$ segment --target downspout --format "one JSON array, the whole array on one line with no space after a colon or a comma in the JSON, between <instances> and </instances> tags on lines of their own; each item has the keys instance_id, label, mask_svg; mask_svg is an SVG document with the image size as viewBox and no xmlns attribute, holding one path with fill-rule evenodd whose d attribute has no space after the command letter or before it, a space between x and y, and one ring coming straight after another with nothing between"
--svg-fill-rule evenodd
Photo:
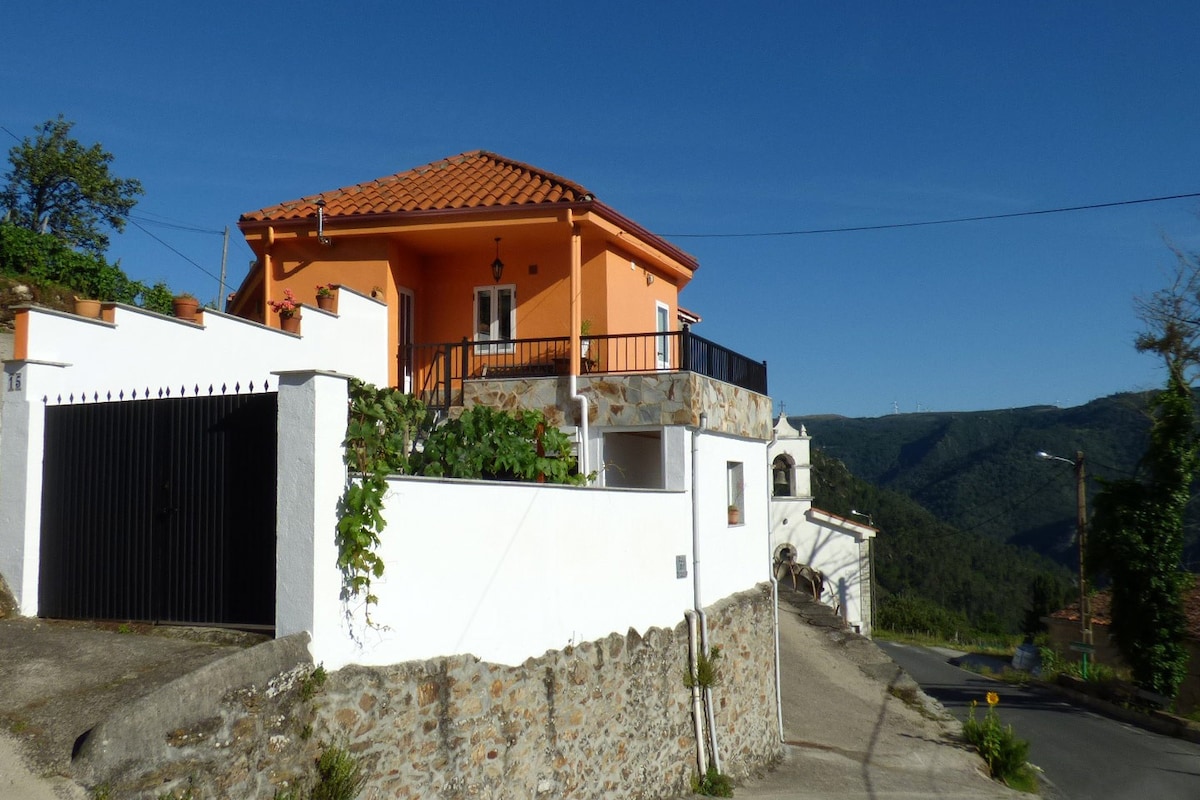
<instances>
[{"instance_id":1,"label":"downspout","mask_svg":"<svg viewBox=\"0 0 1200 800\"><path fill-rule=\"evenodd\" d=\"M582 353L581 348L581 327L582 313L580 308L582 259L581 250L581 233L579 224L572 221L571 213L568 208L568 220L571 224L570 309L569 382L569 398L579 404L580 421L578 429L580 438L579 451L579 471L584 476L591 474L589 456L589 406L587 398L578 392L578 375Z\"/></svg>"},{"instance_id":2,"label":"downspout","mask_svg":"<svg viewBox=\"0 0 1200 800\"><path fill-rule=\"evenodd\" d=\"M694 609L700 624L701 650L706 656L709 652L707 620L703 610L703 603L701 589L700 550L700 532L701 518L698 499L700 486L699 473L699 437L701 432L707 428L707 413L701 412L699 422L699 426L693 434L691 455L693 566ZM720 773L720 761L715 728L715 718L710 687L703 687L704 707L712 754L712 764ZM702 776L707 770L707 764L701 768Z\"/></svg>"},{"instance_id":3,"label":"downspout","mask_svg":"<svg viewBox=\"0 0 1200 800\"><path fill-rule=\"evenodd\" d=\"M698 683L699 641L697 616L693 609L684 612L688 628L689 654L689 668L692 679L691 683L692 707L694 730L696 741L696 754L698 774L702 776L707 772L707 760L705 752L705 741L703 723L704 715L701 688Z\"/></svg>"},{"instance_id":4,"label":"downspout","mask_svg":"<svg viewBox=\"0 0 1200 800\"><path fill-rule=\"evenodd\" d=\"M767 561L770 579L773 618L774 661L777 722L779 731L779 738L781 742L785 741L782 704L782 690L778 600L778 588L779 584L775 572L774 564L775 540L775 527L770 509L772 501L772 483L769 470L766 488L768 514L768 544Z\"/></svg>"}]
</instances>

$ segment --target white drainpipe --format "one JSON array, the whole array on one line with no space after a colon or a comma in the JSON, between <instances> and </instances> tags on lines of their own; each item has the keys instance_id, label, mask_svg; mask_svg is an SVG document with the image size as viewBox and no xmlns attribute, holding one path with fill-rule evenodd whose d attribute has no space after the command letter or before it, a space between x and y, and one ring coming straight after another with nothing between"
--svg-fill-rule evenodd
<instances>
[{"instance_id":1,"label":"white drainpipe","mask_svg":"<svg viewBox=\"0 0 1200 800\"><path fill-rule=\"evenodd\" d=\"M701 413L698 427L692 437L691 467L692 471L692 521L694 608L699 620L702 653L709 654L707 622L702 606L700 558L700 534L701 516L699 506L699 437L701 432L707 428L707 413ZM713 766L720 772L720 763L711 693L709 688L705 687L703 693L705 713L711 745ZM701 769L702 776L707 768L706 764Z\"/></svg>"},{"instance_id":2,"label":"white drainpipe","mask_svg":"<svg viewBox=\"0 0 1200 800\"><path fill-rule=\"evenodd\" d=\"M589 424L588 420L589 406L587 398L578 392L577 377L572 369L569 379L569 389L570 399L579 403L580 411L580 422L578 430L580 438L579 447L579 473L585 476L590 474L588 450L589 438Z\"/></svg>"},{"instance_id":3,"label":"white drainpipe","mask_svg":"<svg viewBox=\"0 0 1200 800\"><path fill-rule=\"evenodd\" d=\"M696 753L698 773L703 777L707 768L707 761L705 753L705 741L703 724L704 714L701 688L696 680L700 644L699 640L697 616L693 610L686 610L685 615L688 628L689 654L689 668L692 678L692 684L691 691L692 699L694 731L696 740Z\"/></svg>"}]
</instances>

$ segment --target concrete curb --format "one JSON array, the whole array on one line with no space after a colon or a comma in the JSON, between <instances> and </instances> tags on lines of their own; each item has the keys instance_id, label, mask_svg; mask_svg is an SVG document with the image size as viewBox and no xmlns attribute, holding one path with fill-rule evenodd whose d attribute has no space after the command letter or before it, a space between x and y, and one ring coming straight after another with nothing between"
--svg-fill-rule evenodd
<instances>
[{"instance_id":1,"label":"concrete curb","mask_svg":"<svg viewBox=\"0 0 1200 800\"><path fill-rule=\"evenodd\" d=\"M166 734L202 719L216 716L223 697L231 690L265 682L301 664L312 664L312 658L307 648L310 638L306 631L283 638L265 642L216 661L171 682L114 714L81 737L72 760L73 778L89 786L113 780L126 765L144 762L147 755L165 746Z\"/></svg>"},{"instance_id":2,"label":"concrete curb","mask_svg":"<svg viewBox=\"0 0 1200 800\"><path fill-rule=\"evenodd\" d=\"M1033 684L1055 692L1078 704L1123 722L1163 735L1186 740L1195 743L1200 743L1200 728L1186 719L1163 711L1144 712L1131 709L1094 696L1082 690L1067 685L1036 680Z\"/></svg>"}]
</instances>

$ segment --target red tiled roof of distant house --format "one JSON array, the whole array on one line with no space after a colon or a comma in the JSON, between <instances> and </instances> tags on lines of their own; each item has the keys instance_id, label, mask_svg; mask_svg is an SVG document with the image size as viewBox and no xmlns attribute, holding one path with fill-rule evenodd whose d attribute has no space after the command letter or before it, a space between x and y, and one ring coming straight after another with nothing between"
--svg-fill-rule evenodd
<instances>
[{"instance_id":1,"label":"red tiled roof of distant house","mask_svg":"<svg viewBox=\"0 0 1200 800\"><path fill-rule=\"evenodd\" d=\"M1183 599L1187 636L1200 641L1200 586L1195 586L1184 592ZM1111 625L1111 593L1107 590L1096 592L1090 596L1091 615L1093 623L1099 625ZM1077 602L1050 614L1051 619L1079 622L1079 604Z\"/></svg>"}]
</instances>

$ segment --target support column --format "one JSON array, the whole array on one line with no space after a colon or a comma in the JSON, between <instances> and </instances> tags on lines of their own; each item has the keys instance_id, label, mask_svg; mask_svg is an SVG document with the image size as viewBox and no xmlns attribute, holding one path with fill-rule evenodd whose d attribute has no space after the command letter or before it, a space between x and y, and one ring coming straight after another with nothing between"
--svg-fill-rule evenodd
<instances>
[{"instance_id":1,"label":"support column","mask_svg":"<svg viewBox=\"0 0 1200 800\"><path fill-rule=\"evenodd\" d=\"M52 390L66 364L30 361L10 361L4 364L5 393L1 410L2 418L3 445L0 449L0 572L14 594L20 615L34 616L38 613L44 442L46 405L41 397Z\"/></svg>"},{"instance_id":2,"label":"support column","mask_svg":"<svg viewBox=\"0 0 1200 800\"><path fill-rule=\"evenodd\" d=\"M345 482L346 471L342 456L347 414L349 376L330 372L308 370L277 372L279 392L277 465L276 638L307 630L311 636L309 648L315 662L340 662L336 655L346 642L345 617L339 597L341 582L335 538L338 517L337 507Z\"/></svg>"}]
</instances>

